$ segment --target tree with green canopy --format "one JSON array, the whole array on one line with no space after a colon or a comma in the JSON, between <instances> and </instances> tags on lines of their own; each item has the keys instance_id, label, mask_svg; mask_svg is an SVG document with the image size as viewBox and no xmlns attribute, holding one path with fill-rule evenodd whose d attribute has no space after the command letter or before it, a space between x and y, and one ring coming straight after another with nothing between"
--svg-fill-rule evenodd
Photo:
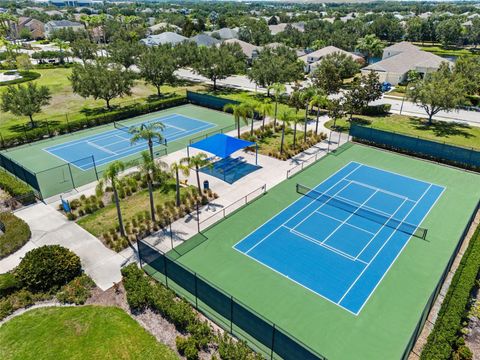
<instances>
[{"instance_id":1,"label":"tree with green canopy","mask_svg":"<svg viewBox=\"0 0 480 360\"><path fill-rule=\"evenodd\" d=\"M176 181L176 204L177 208L181 204L180 199L180 173L181 173L185 176L189 176L190 172L190 170L188 166L180 162L172 162L170 166L170 171L171 173L174 177Z\"/></svg>"},{"instance_id":2,"label":"tree with green canopy","mask_svg":"<svg viewBox=\"0 0 480 360\"><path fill-rule=\"evenodd\" d=\"M186 165L189 167L194 169L196 174L197 186L199 194L203 193L202 192L199 171L203 167L211 165L211 161L209 160L208 155L202 152L201 152L197 154L189 157L182 158L179 162Z\"/></svg>"},{"instance_id":3,"label":"tree with green canopy","mask_svg":"<svg viewBox=\"0 0 480 360\"><path fill-rule=\"evenodd\" d=\"M357 48L365 57L367 65L372 57L380 56L385 46L382 40L381 40L374 34L369 34L357 40Z\"/></svg>"},{"instance_id":4,"label":"tree with green canopy","mask_svg":"<svg viewBox=\"0 0 480 360\"><path fill-rule=\"evenodd\" d=\"M35 126L33 115L40 112L42 107L48 105L50 102L51 96L48 87L44 86L39 86L35 83L29 81L28 85L8 86L1 96L1 105L2 111L11 113L18 116L27 116L29 117L32 128Z\"/></svg>"},{"instance_id":5,"label":"tree with green canopy","mask_svg":"<svg viewBox=\"0 0 480 360\"><path fill-rule=\"evenodd\" d=\"M151 159L154 160L153 145L154 141L160 143L165 139L162 132L165 128L165 125L160 121L155 121L151 122L144 123L139 126L134 126L129 129L129 131L132 136L130 140L132 145L140 141L145 141L147 142Z\"/></svg>"},{"instance_id":6,"label":"tree with green canopy","mask_svg":"<svg viewBox=\"0 0 480 360\"><path fill-rule=\"evenodd\" d=\"M162 45L157 47L150 47L143 52L138 61L138 67L140 71L140 76L148 83L154 86L157 90L157 96L161 96L161 86L165 84L173 84L176 80L174 73L179 67L174 56L174 49L169 45Z\"/></svg>"}]
</instances>

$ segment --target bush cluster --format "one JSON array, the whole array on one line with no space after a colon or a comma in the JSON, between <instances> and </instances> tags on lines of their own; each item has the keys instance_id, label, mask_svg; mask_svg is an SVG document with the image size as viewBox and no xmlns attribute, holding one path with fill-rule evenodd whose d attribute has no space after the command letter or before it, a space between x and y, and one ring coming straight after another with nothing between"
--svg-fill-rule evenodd
<instances>
[{"instance_id":1,"label":"bush cluster","mask_svg":"<svg viewBox=\"0 0 480 360\"><path fill-rule=\"evenodd\" d=\"M260 360L264 358L260 355L252 352L244 341L237 341L231 338L228 334L224 333L223 335L219 335L217 338L219 355L224 360Z\"/></svg>"},{"instance_id":2,"label":"bush cluster","mask_svg":"<svg viewBox=\"0 0 480 360\"><path fill-rule=\"evenodd\" d=\"M5 297L0 297L0 320L3 319L11 314L15 311L19 309L31 306L37 302L52 299L53 295L49 293L45 293L41 292L35 293L25 289L21 289Z\"/></svg>"},{"instance_id":3,"label":"bush cluster","mask_svg":"<svg viewBox=\"0 0 480 360\"><path fill-rule=\"evenodd\" d=\"M480 265L480 227L478 227L465 252L452 280L448 291L444 299L432 332L430 334L421 355L421 360L427 360L434 359L438 360L445 359L469 359L464 356L471 353L465 345L464 339L461 332L462 327L462 323L467 317L469 307L471 303L470 298L472 291L478 284L476 281L479 271Z\"/></svg>"},{"instance_id":4,"label":"bush cluster","mask_svg":"<svg viewBox=\"0 0 480 360\"><path fill-rule=\"evenodd\" d=\"M391 104L381 104L379 105L370 105L361 109L360 115L371 116L380 116L384 115L389 114L389 113L391 109Z\"/></svg>"},{"instance_id":5,"label":"bush cluster","mask_svg":"<svg viewBox=\"0 0 480 360\"><path fill-rule=\"evenodd\" d=\"M136 104L119 108L106 112L100 113L76 120L54 124L47 121L43 122L37 122L37 127L29 129L25 128L23 133L8 135L3 137L2 148L8 148L54 136L73 132L96 126L130 118L152 112L179 105L186 103L186 98L182 95L176 95L169 98L156 100L145 104Z\"/></svg>"},{"instance_id":6,"label":"bush cluster","mask_svg":"<svg viewBox=\"0 0 480 360\"><path fill-rule=\"evenodd\" d=\"M21 219L11 213L5 212L0 214L0 222L5 226L5 230L4 234L0 236L0 259L18 250L29 240L31 236L31 232L28 224Z\"/></svg>"},{"instance_id":7,"label":"bush cluster","mask_svg":"<svg viewBox=\"0 0 480 360\"><path fill-rule=\"evenodd\" d=\"M21 288L21 284L18 280L13 273L3 273L5 274L0 274L0 298L4 297L20 289Z\"/></svg>"},{"instance_id":8,"label":"bush cluster","mask_svg":"<svg viewBox=\"0 0 480 360\"><path fill-rule=\"evenodd\" d=\"M176 339L177 347L180 353L190 360L198 359L198 351L206 348L213 339L213 334L212 330L208 324L200 320L190 304L185 300L176 298L175 293L158 283L152 283L150 280L136 264L132 264L122 269L123 281L127 294L127 301L132 311L136 312L144 310L146 308L150 308L158 312L176 326L177 330L187 335Z\"/></svg>"},{"instance_id":9,"label":"bush cluster","mask_svg":"<svg viewBox=\"0 0 480 360\"><path fill-rule=\"evenodd\" d=\"M84 274L82 274L69 282L68 284L64 285L56 295L58 300L63 303L73 303L79 305L84 304L91 294L91 290L94 288L95 284L91 278Z\"/></svg>"},{"instance_id":10,"label":"bush cluster","mask_svg":"<svg viewBox=\"0 0 480 360\"><path fill-rule=\"evenodd\" d=\"M54 288L58 288L66 284L73 279L82 273L80 258L75 254L69 250L59 245L52 245L50 246L43 246L32 250L27 253L18 266L15 271L16 276L26 288L32 291L48 291Z\"/></svg>"},{"instance_id":11,"label":"bush cluster","mask_svg":"<svg viewBox=\"0 0 480 360\"><path fill-rule=\"evenodd\" d=\"M0 188L7 192L10 196L17 198L22 204L27 205L35 202L35 196L32 190L29 186L12 175L5 171L0 171Z\"/></svg>"}]
</instances>

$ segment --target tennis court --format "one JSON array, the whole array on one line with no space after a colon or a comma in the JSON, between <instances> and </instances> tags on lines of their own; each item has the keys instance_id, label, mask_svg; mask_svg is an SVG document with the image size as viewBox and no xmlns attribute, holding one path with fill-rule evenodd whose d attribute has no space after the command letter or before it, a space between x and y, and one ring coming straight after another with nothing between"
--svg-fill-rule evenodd
<instances>
[{"instance_id":1,"label":"tennis court","mask_svg":"<svg viewBox=\"0 0 480 360\"><path fill-rule=\"evenodd\" d=\"M116 123L114 130L102 132L95 135L86 137L61 144L45 148L43 150L67 162L73 163L82 170L89 170L95 166L99 166L132 155L148 148L147 141L142 140L132 144L131 139L133 135L129 131L132 126L138 127L142 125L157 122L161 122L165 127L161 132L164 138L164 142L160 143L156 142L155 145L166 145L170 142L187 137L216 126L215 124L178 114L173 114L155 118L145 122L141 122L134 125L126 126ZM93 156L94 162L86 157ZM84 161L78 161L78 159L84 159Z\"/></svg>"},{"instance_id":2,"label":"tennis court","mask_svg":"<svg viewBox=\"0 0 480 360\"><path fill-rule=\"evenodd\" d=\"M355 162L351 162L312 189L297 183L297 191L304 195L235 245L235 249L311 291L356 315L360 312L370 296L410 239L414 236L416 241L428 240L427 229L419 228L422 222L443 192L443 187Z\"/></svg>"}]
</instances>

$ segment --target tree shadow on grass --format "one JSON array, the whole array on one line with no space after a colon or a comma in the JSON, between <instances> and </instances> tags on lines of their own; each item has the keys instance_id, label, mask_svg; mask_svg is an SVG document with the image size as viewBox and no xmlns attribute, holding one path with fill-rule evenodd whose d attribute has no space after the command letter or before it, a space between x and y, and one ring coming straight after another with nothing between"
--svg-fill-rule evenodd
<instances>
[{"instance_id":1,"label":"tree shadow on grass","mask_svg":"<svg viewBox=\"0 0 480 360\"><path fill-rule=\"evenodd\" d=\"M438 137L461 136L465 138L470 138L474 136L467 131L471 129L471 126L465 123L454 122L438 121L434 121L429 125L427 121L414 118L410 118L409 122L411 126L417 130L426 131L431 131L434 135Z\"/></svg>"}]
</instances>

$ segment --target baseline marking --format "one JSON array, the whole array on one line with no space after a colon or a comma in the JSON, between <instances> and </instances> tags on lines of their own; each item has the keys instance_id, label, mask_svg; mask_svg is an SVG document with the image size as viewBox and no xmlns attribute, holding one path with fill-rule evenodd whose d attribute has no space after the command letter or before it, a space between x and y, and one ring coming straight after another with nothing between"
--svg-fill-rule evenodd
<instances>
[{"instance_id":1,"label":"baseline marking","mask_svg":"<svg viewBox=\"0 0 480 360\"><path fill-rule=\"evenodd\" d=\"M98 149L104 152L112 154L115 156L115 155L119 155L117 153L112 151L108 149L103 147L103 146L98 145L89 141L86 141L86 145L87 143L88 145Z\"/></svg>"}]
</instances>

